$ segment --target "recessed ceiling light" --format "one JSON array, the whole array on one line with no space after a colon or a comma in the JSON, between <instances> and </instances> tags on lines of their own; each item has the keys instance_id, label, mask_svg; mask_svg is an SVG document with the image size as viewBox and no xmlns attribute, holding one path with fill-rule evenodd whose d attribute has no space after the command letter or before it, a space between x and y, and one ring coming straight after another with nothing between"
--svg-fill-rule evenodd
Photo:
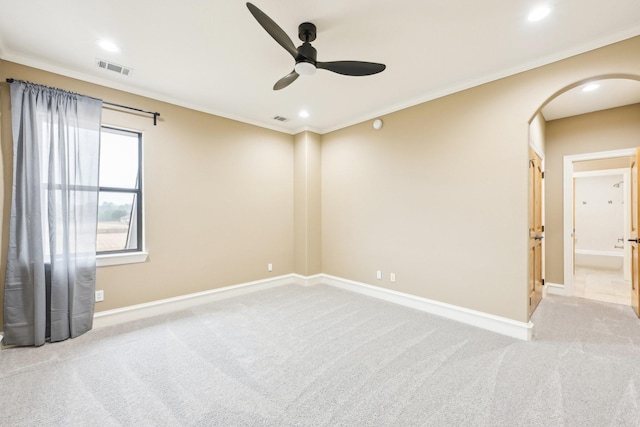
<instances>
[{"instance_id":1,"label":"recessed ceiling light","mask_svg":"<svg viewBox=\"0 0 640 427\"><path fill-rule=\"evenodd\" d=\"M309 112L305 110L301 110L299 113L299 116L303 118L305 118L309 117Z\"/></svg>"},{"instance_id":2,"label":"recessed ceiling light","mask_svg":"<svg viewBox=\"0 0 640 427\"><path fill-rule=\"evenodd\" d=\"M582 90L584 92L588 92L593 91L599 88L600 86L599 84L595 83L590 83L583 87Z\"/></svg>"},{"instance_id":3,"label":"recessed ceiling light","mask_svg":"<svg viewBox=\"0 0 640 427\"><path fill-rule=\"evenodd\" d=\"M551 11L550 7L543 5L544 6L539 6L532 10L528 16L528 21L533 22L539 21L543 19L548 16Z\"/></svg>"},{"instance_id":4,"label":"recessed ceiling light","mask_svg":"<svg viewBox=\"0 0 640 427\"><path fill-rule=\"evenodd\" d=\"M98 41L98 45L103 49L106 51L111 52L118 52L119 50L118 46L113 43L113 42L106 40L103 39Z\"/></svg>"}]
</instances>

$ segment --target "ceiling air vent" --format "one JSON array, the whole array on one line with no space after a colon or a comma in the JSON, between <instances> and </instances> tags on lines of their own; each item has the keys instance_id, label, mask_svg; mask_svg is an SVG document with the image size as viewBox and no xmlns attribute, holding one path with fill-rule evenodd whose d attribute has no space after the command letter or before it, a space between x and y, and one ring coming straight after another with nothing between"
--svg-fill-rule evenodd
<instances>
[{"instance_id":1,"label":"ceiling air vent","mask_svg":"<svg viewBox=\"0 0 640 427\"><path fill-rule=\"evenodd\" d=\"M279 121L284 122L288 120L287 118L277 115L272 119Z\"/></svg>"},{"instance_id":2,"label":"ceiling air vent","mask_svg":"<svg viewBox=\"0 0 640 427\"><path fill-rule=\"evenodd\" d=\"M101 59L97 59L97 66L100 68L112 71L123 75L128 76L132 73L132 69L107 61Z\"/></svg>"}]
</instances>

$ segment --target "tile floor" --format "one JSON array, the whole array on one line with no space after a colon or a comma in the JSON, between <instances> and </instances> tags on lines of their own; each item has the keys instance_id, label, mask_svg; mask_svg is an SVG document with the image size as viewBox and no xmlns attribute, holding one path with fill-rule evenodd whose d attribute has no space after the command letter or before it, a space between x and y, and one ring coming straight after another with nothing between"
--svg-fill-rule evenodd
<instances>
[{"instance_id":1,"label":"tile floor","mask_svg":"<svg viewBox=\"0 0 640 427\"><path fill-rule=\"evenodd\" d=\"M626 305L630 305L631 286L630 282L624 281L622 269L618 270L594 269L595 268L576 267L574 278L574 296L595 300Z\"/></svg>"}]
</instances>

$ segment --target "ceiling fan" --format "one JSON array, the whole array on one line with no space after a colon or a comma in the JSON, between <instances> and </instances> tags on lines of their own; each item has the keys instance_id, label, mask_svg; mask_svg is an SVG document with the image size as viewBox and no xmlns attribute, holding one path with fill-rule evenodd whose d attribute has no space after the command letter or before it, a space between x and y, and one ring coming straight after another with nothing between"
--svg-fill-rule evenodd
<instances>
[{"instance_id":1,"label":"ceiling fan","mask_svg":"<svg viewBox=\"0 0 640 427\"><path fill-rule=\"evenodd\" d=\"M322 62L316 60L317 50L309 43L316 39L316 26L308 22L300 24L298 28L298 35L303 44L297 48L289 37L276 23L257 7L251 3L246 3L249 10L261 26L288 52L292 55L295 61L295 66L293 71L276 82L273 89L278 90L285 88L302 75L309 75L314 74L317 68L328 70L340 74L352 76L363 76L375 74L381 72L387 67L383 64L358 61L344 61Z\"/></svg>"}]
</instances>

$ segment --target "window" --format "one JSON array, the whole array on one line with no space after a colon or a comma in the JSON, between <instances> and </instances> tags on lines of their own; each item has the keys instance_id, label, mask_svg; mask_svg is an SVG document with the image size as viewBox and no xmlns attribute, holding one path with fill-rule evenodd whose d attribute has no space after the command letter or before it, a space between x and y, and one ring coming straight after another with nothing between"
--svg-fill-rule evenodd
<instances>
[{"instance_id":1,"label":"window","mask_svg":"<svg viewBox=\"0 0 640 427\"><path fill-rule=\"evenodd\" d=\"M103 126L101 135L99 183L98 216L96 247L98 255L112 255L125 254L133 252L142 252L143 248L142 235L142 172L141 168L142 146L142 133Z\"/></svg>"}]
</instances>

